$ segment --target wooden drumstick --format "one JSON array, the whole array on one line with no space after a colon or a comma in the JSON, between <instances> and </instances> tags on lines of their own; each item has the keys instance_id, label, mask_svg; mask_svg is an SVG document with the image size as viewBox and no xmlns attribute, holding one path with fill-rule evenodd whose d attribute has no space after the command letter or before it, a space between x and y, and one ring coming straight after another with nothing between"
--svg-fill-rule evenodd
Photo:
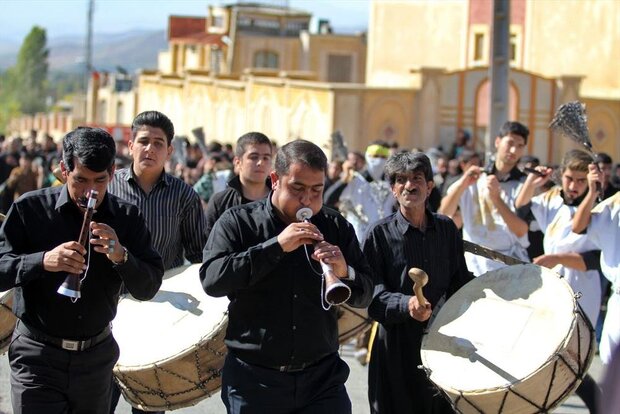
<instances>
[{"instance_id":1,"label":"wooden drumstick","mask_svg":"<svg viewBox=\"0 0 620 414\"><path fill-rule=\"evenodd\" d=\"M409 277L411 278L414 284L413 289L418 301L421 306L426 306L427 301L423 294L422 289L428 282L428 275L421 269L413 267L408 272Z\"/></svg>"}]
</instances>

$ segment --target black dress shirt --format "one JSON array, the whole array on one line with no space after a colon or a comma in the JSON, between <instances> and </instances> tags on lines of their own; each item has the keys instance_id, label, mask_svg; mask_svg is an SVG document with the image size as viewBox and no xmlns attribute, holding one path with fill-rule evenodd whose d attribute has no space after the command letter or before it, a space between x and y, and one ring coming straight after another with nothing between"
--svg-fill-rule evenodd
<instances>
[{"instance_id":1,"label":"black dress shirt","mask_svg":"<svg viewBox=\"0 0 620 414\"><path fill-rule=\"evenodd\" d=\"M184 256L190 263L200 263L202 259L202 251L207 239L207 234L205 230L205 219L200 200L197 194L191 187L181 180L162 171L160 178L148 194L143 191L136 180L132 166L116 171L115 175L108 188L109 192L137 206L143 216L150 231L154 248L161 256L166 270L180 266L184 263Z\"/></svg>"},{"instance_id":2,"label":"black dress shirt","mask_svg":"<svg viewBox=\"0 0 620 414\"><path fill-rule=\"evenodd\" d=\"M161 258L151 246L150 234L136 206L126 202L110 194L106 194L105 198L93 216L93 221L108 224L115 230L121 244L129 250L128 261L116 266L104 254L95 252L91 246L89 265L81 287L81 298L73 303L71 298L58 294L57 290L66 277L66 273L44 271L43 258L46 252L65 242L78 240L84 215L70 199L65 186L39 190L25 194L13 204L0 230L0 292L15 287L13 309L14 313L28 325L52 336L76 340L92 337L104 329L115 316L122 282L134 297L143 300L151 299L160 287L163 274L163 266Z\"/></svg>"},{"instance_id":3,"label":"black dress shirt","mask_svg":"<svg viewBox=\"0 0 620 414\"><path fill-rule=\"evenodd\" d=\"M199 272L204 289L209 295L218 297L227 295L230 299L228 328L225 341L231 354L249 363L268 367L306 363L338 350L337 308L324 311L321 302L321 268L312 258L310 266L303 245L292 252L284 253L276 237L286 228L286 224L276 215L270 196L265 199L231 208L224 213L214 226L204 251L204 262ZM310 220L318 227L327 242L339 246L348 264L356 270L355 280L346 282L352 291L348 304L357 307L366 307L371 300L372 286L368 264L362 255L352 226L336 211L325 207ZM308 253L312 255L312 246L307 245Z\"/></svg>"},{"instance_id":4,"label":"black dress shirt","mask_svg":"<svg viewBox=\"0 0 620 414\"><path fill-rule=\"evenodd\" d=\"M473 278L465 263L462 240L456 227L450 218L427 211L427 225L424 232L412 226L399 211L376 223L369 231L362 249L371 267L375 285L373 300L369 308L369 315L380 323L372 350L369 368L369 396L372 412L391 413L422 413L441 412L445 407L442 401L433 399L434 392L423 371L417 368L421 363L420 352L422 336L427 323L415 320L409 315L408 304L413 294L413 283L407 273L411 267L420 268L428 274L429 280L422 292L434 308L444 294L448 297Z\"/></svg>"},{"instance_id":5,"label":"black dress shirt","mask_svg":"<svg viewBox=\"0 0 620 414\"><path fill-rule=\"evenodd\" d=\"M254 200L250 200L243 196L242 184L240 180L239 176L234 176L227 184L227 188L223 191L217 192L209 199L205 215L206 215L206 233L207 239L215 224L215 223L222 214L231 207L251 202ZM267 178L265 185L266 190L271 189L271 181Z\"/></svg>"}]
</instances>

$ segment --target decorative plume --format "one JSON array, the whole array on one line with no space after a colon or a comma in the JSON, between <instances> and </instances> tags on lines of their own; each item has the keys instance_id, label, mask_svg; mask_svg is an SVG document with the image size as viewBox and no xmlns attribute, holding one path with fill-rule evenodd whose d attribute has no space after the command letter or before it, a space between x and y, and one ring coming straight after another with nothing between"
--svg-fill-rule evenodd
<instances>
[{"instance_id":1,"label":"decorative plume","mask_svg":"<svg viewBox=\"0 0 620 414\"><path fill-rule=\"evenodd\" d=\"M568 137L578 144L584 146L593 155L592 145L589 137L589 133L587 123L587 117L585 111L585 104L578 101L573 101L561 105L557 110L549 126L554 132L559 133Z\"/></svg>"}]
</instances>

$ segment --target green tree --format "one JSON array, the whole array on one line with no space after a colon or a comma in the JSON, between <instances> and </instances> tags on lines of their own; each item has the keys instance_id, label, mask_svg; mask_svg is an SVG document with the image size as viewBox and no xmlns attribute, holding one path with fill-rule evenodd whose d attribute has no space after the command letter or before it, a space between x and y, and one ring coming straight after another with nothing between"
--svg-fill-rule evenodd
<instances>
[{"instance_id":1,"label":"green tree","mask_svg":"<svg viewBox=\"0 0 620 414\"><path fill-rule=\"evenodd\" d=\"M34 26L30 32L26 37L21 47L17 58L17 62L12 72L15 83L15 97L19 103L20 109L22 113L31 114L45 110L46 88L48 69L48 58L49 52L47 45L46 30L38 26Z\"/></svg>"},{"instance_id":2,"label":"green tree","mask_svg":"<svg viewBox=\"0 0 620 414\"><path fill-rule=\"evenodd\" d=\"M9 70L4 73L0 73L0 134L6 132L7 124L11 118L19 116L20 112L18 103L15 97L15 78L12 70Z\"/></svg>"}]
</instances>

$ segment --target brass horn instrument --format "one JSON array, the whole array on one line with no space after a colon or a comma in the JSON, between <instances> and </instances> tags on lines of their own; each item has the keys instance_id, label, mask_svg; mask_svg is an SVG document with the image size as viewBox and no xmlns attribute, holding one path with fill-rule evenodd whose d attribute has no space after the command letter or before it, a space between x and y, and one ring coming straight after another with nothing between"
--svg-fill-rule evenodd
<instances>
[{"instance_id":1,"label":"brass horn instrument","mask_svg":"<svg viewBox=\"0 0 620 414\"><path fill-rule=\"evenodd\" d=\"M325 286L324 296L322 299L330 305L339 305L347 301L351 295L351 289L338 278L334 273L331 265L320 260L321 269L322 267ZM309 222L312 215L312 209L305 207L298 210L295 217L300 221Z\"/></svg>"},{"instance_id":2,"label":"brass horn instrument","mask_svg":"<svg viewBox=\"0 0 620 414\"><path fill-rule=\"evenodd\" d=\"M81 230L78 242L83 246L86 247L89 238L90 230L90 223L93 216L98 194L98 192L94 190L89 191ZM72 298L72 300L78 300L81 296L80 290L82 281L82 273L77 274L69 273L68 274L61 286L58 288L57 293Z\"/></svg>"}]
</instances>

